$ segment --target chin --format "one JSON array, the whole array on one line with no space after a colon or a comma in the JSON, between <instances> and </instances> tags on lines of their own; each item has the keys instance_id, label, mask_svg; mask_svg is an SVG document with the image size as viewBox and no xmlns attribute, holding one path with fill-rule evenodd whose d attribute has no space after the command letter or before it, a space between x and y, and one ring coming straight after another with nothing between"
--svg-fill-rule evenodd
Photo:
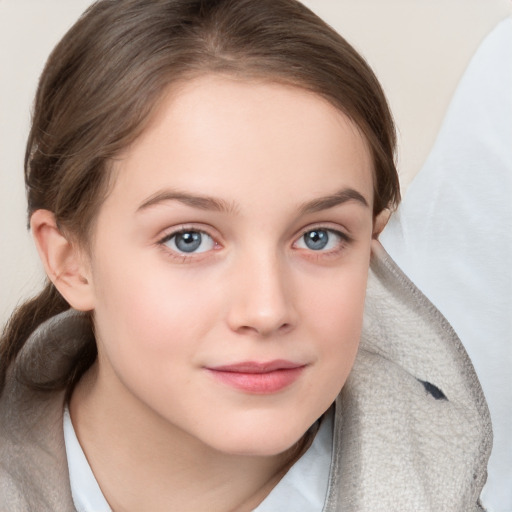
<instances>
[{"instance_id":1,"label":"chin","mask_svg":"<svg viewBox=\"0 0 512 512\"><path fill-rule=\"evenodd\" d=\"M293 448L300 442L304 435L309 430L309 426L299 425L295 426L289 425L284 429L282 425L276 426L256 424L247 429L234 428L227 434L223 434L207 441L210 446L219 451L227 454L239 456L250 456L269 457L281 454Z\"/></svg>"}]
</instances>

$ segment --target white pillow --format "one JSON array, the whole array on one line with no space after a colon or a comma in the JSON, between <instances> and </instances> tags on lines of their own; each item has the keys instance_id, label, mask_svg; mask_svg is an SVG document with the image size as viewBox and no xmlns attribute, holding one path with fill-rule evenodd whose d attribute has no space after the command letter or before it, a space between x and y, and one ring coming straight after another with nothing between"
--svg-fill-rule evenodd
<instances>
[{"instance_id":1,"label":"white pillow","mask_svg":"<svg viewBox=\"0 0 512 512\"><path fill-rule=\"evenodd\" d=\"M490 409L494 432L494 446L489 465L489 478L481 498L489 512L512 512L512 18L501 22L479 47L455 92L436 142L423 168L413 181L397 214L393 217L381 237L382 244L405 272L449 320L466 347L481 381Z\"/></svg>"}]
</instances>

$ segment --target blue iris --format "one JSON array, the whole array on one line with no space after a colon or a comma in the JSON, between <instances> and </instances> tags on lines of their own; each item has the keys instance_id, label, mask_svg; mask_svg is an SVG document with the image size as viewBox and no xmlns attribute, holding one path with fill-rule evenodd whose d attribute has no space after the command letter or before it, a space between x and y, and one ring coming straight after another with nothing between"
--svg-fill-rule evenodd
<instances>
[{"instance_id":1,"label":"blue iris","mask_svg":"<svg viewBox=\"0 0 512 512\"><path fill-rule=\"evenodd\" d=\"M324 249L327 245L329 241L329 235L328 231L324 230L312 230L304 234L303 237L305 245L310 249L316 251Z\"/></svg>"},{"instance_id":2,"label":"blue iris","mask_svg":"<svg viewBox=\"0 0 512 512\"><path fill-rule=\"evenodd\" d=\"M190 253L195 251L201 246L202 240L202 233L195 231L188 232L177 233L174 237L175 238L174 242L176 246L180 251Z\"/></svg>"}]
</instances>

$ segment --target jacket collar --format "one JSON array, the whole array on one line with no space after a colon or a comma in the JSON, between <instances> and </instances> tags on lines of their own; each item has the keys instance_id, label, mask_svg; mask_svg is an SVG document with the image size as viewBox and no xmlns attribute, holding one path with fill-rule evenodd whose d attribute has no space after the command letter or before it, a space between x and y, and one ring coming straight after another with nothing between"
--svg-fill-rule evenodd
<instances>
[{"instance_id":1,"label":"jacket collar","mask_svg":"<svg viewBox=\"0 0 512 512\"><path fill-rule=\"evenodd\" d=\"M363 334L355 365L347 382L337 400L333 463L325 512L344 510L370 511L381 510L411 510L420 511L445 510L465 512L479 509L477 502L486 478L486 467L492 444L492 435L489 413L476 373L460 341L444 317L399 269L379 243L374 242L366 301Z\"/></svg>"}]
</instances>

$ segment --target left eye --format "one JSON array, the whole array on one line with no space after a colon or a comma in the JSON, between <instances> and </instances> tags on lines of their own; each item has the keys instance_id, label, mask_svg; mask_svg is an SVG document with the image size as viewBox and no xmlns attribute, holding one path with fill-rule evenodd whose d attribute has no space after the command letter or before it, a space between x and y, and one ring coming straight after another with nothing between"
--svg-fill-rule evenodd
<instances>
[{"instance_id":1,"label":"left eye","mask_svg":"<svg viewBox=\"0 0 512 512\"><path fill-rule=\"evenodd\" d=\"M213 249L215 245L214 240L206 233L199 231L190 230L188 231L182 231L171 235L165 239L162 243L174 251L182 253L202 253Z\"/></svg>"},{"instance_id":2,"label":"left eye","mask_svg":"<svg viewBox=\"0 0 512 512\"><path fill-rule=\"evenodd\" d=\"M296 243L296 247L303 249L307 249L315 251L323 251L335 249L343 239L342 235L336 231L325 229L313 229L304 233Z\"/></svg>"}]
</instances>

